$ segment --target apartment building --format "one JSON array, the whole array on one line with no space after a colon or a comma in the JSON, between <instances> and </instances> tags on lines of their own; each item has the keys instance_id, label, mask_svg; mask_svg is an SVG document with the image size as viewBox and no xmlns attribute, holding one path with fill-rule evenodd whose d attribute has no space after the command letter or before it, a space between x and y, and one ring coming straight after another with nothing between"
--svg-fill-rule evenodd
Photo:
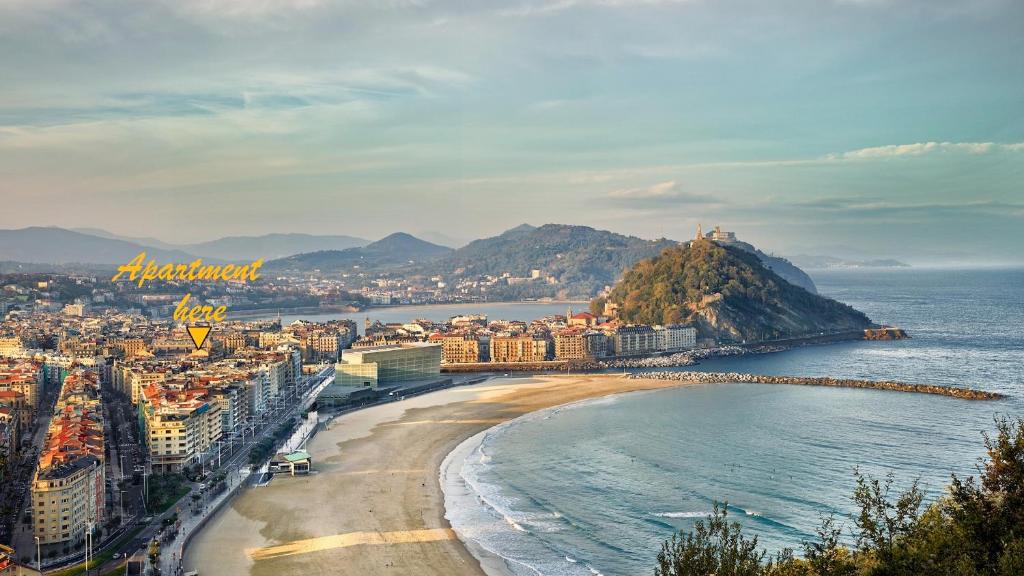
<instances>
[{"instance_id":1,"label":"apartment building","mask_svg":"<svg viewBox=\"0 0 1024 576\"><path fill-rule=\"evenodd\" d=\"M441 344L442 354L442 363L448 364L463 363L475 363L481 361L481 344L479 340L476 336L469 334L435 334L430 337L430 341Z\"/></svg>"},{"instance_id":2,"label":"apartment building","mask_svg":"<svg viewBox=\"0 0 1024 576\"><path fill-rule=\"evenodd\" d=\"M658 337L653 327L645 325L618 326L612 336L614 354L618 356L630 356L650 354L658 351Z\"/></svg>"},{"instance_id":3,"label":"apartment building","mask_svg":"<svg viewBox=\"0 0 1024 576\"><path fill-rule=\"evenodd\" d=\"M40 398L46 379L42 364L31 360L19 360L9 359L0 361L0 391L12 391L21 393L25 397L25 401L30 409L34 411L38 409Z\"/></svg>"},{"instance_id":4,"label":"apartment building","mask_svg":"<svg viewBox=\"0 0 1024 576\"><path fill-rule=\"evenodd\" d=\"M666 326L654 326L657 338L657 347L658 351L666 351L668 352L692 349L696 347L696 337L697 333L696 328L682 325L668 325Z\"/></svg>"},{"instance_id":5,"label":"apartment building","mask_svg":"<svg viewBox=\"0 0 1024 576\"><path fill-rule=\"evenodd\" d=\"M104 454L104 431L98 379L95 373L78 368L66 377L56 404L54 415L51 420L32 485L33 533L45 545L82 542L90 526L100 523L104 517L105 489Z\"/></svg>"},{"instance_id":6,"label":"apartment building","mask_svg":"<svg viewBox=\"0 0 1024 576\"><path fill-rule=\"evenodd\" d=\"M495 336L490 339L490 356L492 362L538 362L546 360L548 355L548 340L538 336L522 335L518 336Z\"/></svg>"},{"instance_id":7,"label":"apartment building","mask_svg":"<svg viewBox=\"0 0 1024 576\"><path fill-rule=\"evenodd\" d=\"M607 355L607 337L601 332L586 330L579 328L571 328L555 334L553 338L554 342L555 360L579 360L600 358Z\"/></svg>"},{"instance_id":8,"label":"apartment building","mask_svg":"<svg viewBox=\"0 0 1024 576\"><path fill-rule=\"evenodd\" d=\"M211 399L206 389L170 390L155 383L144 389L142 410L144 426L144 436L154 472L159 473L179 472L186 466L198 461L202 453L207 451L222 437L223 427L220 405Z\"/></svg>"}]
</instances>

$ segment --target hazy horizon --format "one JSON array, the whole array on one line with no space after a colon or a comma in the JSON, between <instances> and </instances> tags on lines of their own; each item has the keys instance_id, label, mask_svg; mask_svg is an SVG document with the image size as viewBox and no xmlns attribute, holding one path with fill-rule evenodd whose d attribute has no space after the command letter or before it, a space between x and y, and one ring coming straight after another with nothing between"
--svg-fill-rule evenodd
<instances>
[{"instance_id":1,"label":"hazy horizon","mask_svg":"<svg viewBox=\"0 0 1024 576\"><path fill-rule=\"evenodd\" d=\"M789 0L778 2L675 0L572 0L469 4L446 1L368 3L321 0L197 0L143 3L0 0L0 200L0 229L46 226L103 229L115 234L188 245L225 236L282 233L348 235L374 240L398 230L450 246L499 233L524 222L578 224L646 238L689 239L698 222L735 231L742 238L771 253L901 259L918 265L952 263L1024 263L1024 113L1024 4L1010 0Z\"/></svg>"}]
</instances>

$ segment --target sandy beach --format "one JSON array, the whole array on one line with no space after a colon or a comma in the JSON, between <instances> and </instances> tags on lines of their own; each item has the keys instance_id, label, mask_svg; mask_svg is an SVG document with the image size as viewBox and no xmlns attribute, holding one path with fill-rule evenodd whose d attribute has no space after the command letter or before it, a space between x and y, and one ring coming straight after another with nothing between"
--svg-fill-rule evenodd
<instances>
[{"instance_id":1,"label":"sandy beach","mask_svg":"<svg viewBox=\"0 0 1024 576\"><path fill-rule=\"evenodd\" d=\"M574 375L492 380L475 386L454 388L341 416L308 445L317 473L306 477L280 477L264 487L245 490L195 537L186 554L185 570L197 570L201 576L224 575L282 576L320 574L397 574L480 575L485 573L479 562L457 538L444 517L444 499L439 480L439 469L444 457L462 441L486 429L531 411L621 392L687 385L681 382L631 379L608 375Z\"/></svg>"}]
</instances>

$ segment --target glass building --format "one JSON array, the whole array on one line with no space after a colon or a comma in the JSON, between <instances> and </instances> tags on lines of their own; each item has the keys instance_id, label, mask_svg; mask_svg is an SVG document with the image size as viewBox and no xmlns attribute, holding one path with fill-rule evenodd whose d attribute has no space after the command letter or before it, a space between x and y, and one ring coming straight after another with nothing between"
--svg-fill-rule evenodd
<instances>
[{"instance_id":1,"label":"glass building","mask_svg":"<svg viewBox=\"0 0 1024 576\"><path fill-rule=\"evenodd\" d=\"M406 382L430 380L439 378L442 349L441 344L429 343L415 343L411 344L389 345L351 350L344 350L341 361L336 364L336 373L334 385L343 386L367 387L375 389L379 386Z\"/></svg>"}]
</instances>

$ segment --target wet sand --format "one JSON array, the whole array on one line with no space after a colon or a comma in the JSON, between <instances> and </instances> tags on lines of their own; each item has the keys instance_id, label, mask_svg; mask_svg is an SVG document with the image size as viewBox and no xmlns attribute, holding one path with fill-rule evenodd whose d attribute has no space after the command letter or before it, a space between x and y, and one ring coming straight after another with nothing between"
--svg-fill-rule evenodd
<instances>
[{"instance_id":1,"label":"wet sand","mask_svg":"<svg viewBox=\"0 0 1024 576\"><path fill-rule=\"evenodd\" d=\"M688 385L677 381L628 379L613 375L578 375L490 380L480 385L450 389L347 414L333 421L329 430L321 431L308 445L316 474L304 477L276 477L268 486L246 490L217 514L193 540L186 554L186 570L198 570L201 576L242 575L263 576L407 574L482 575L486 570L457 538L444 517L444 499L439 480L439 469L444 457L462 441L490 427L532 411L613 393ZM488 574L501 573L500 562L484 558Z\"/></svg>"}]
</instances>

